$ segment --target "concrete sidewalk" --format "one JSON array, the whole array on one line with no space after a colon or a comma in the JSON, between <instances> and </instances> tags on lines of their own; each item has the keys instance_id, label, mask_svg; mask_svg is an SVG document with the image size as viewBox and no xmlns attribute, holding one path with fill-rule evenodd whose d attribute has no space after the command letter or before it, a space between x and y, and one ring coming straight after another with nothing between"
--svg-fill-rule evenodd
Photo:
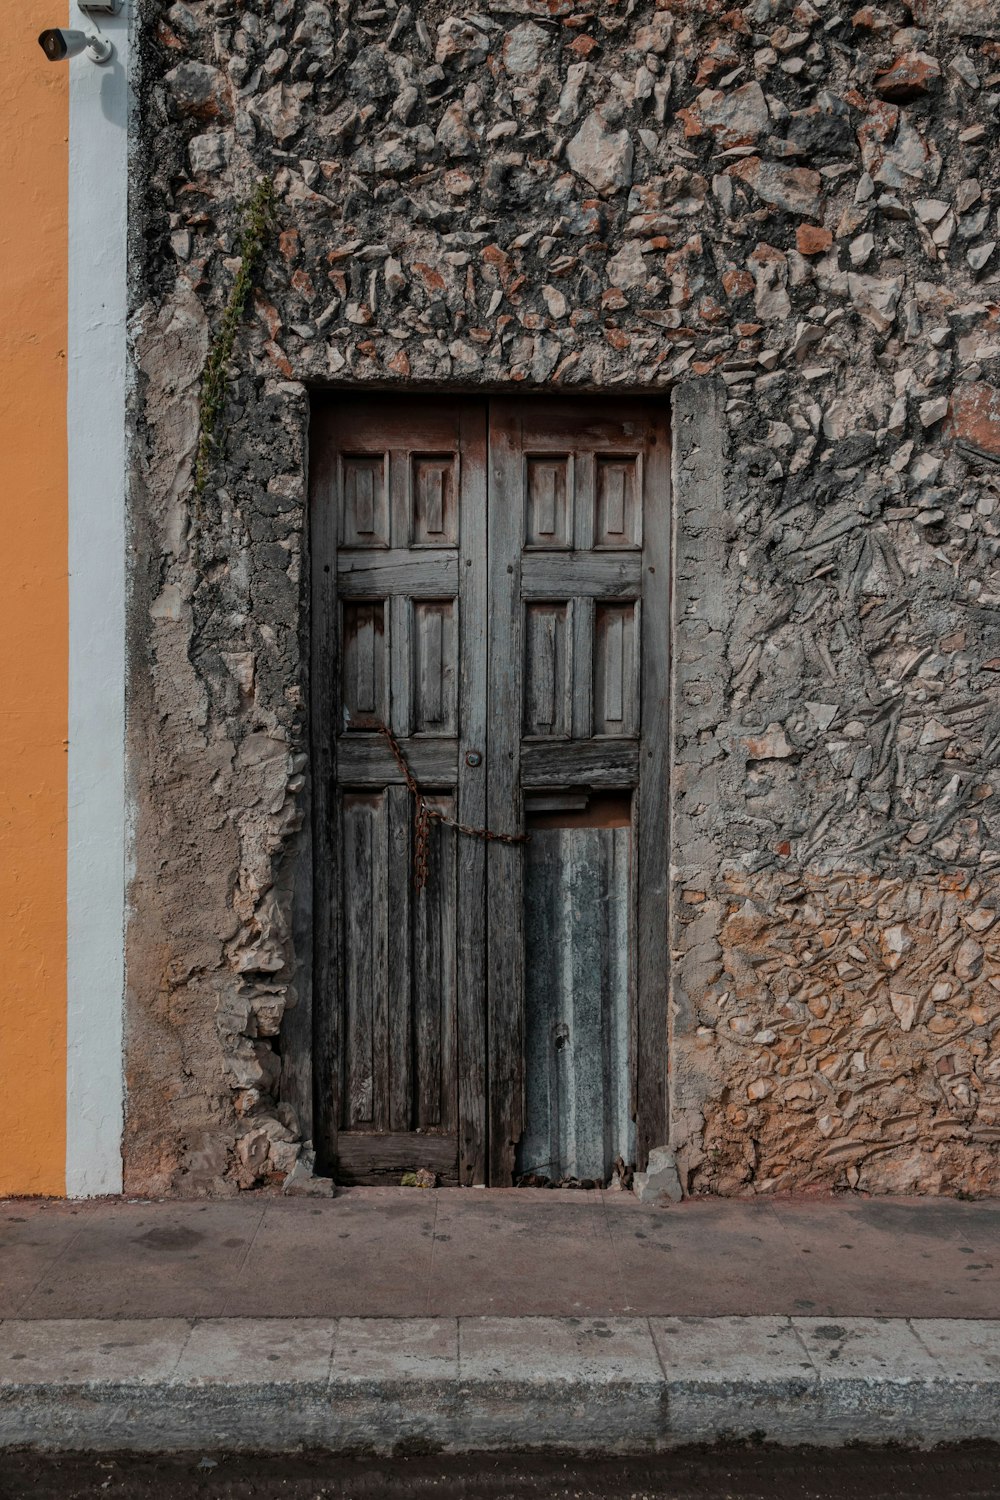
<instances>
[{"instance_id":1,"label":"concrete sidewalk","mask_svg":"<svg viewBox=\"0 0 1000 1500\"><path fill-rule=\"evenodd\" d=\"M1000 1315L1000 1202L929 1199L790 1198L740 1201L705 1198L662 1209L639 1204L630 1194L534 1190L493 1191L376 1188L345 1190L334 1200L291 1200L260 1195L225 1201L49 1203L16 1201L0 1205L0 1318L447 1316L784 1315L990 1318Z\"/></svg>"},{"instance_id":2,"label":"concrete sidewalk","mask_svg":"<svg viewBox=\"0 0 1000 1500\"><path fill-rule=\"evenodd\" d=\"M1000 1205L939 1200L701 1200L662 1210L613 1194L357 1189L328 1202L257 1199L207 1203L5 1204L0 1212L0 1445L116 1450L353 1450L542 1448L642 1452L698 1441L752 1437L784 1443L898 1442L914 1445L1000 1436L1000 1306L994 1263Z\"/></svg>"}]
</instances>

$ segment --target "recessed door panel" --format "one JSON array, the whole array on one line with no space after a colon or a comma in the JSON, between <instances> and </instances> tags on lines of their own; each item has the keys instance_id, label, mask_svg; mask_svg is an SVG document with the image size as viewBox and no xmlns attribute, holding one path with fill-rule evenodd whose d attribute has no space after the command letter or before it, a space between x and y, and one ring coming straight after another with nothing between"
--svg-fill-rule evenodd
<instances>
[{"instance_id":1,"label":"recessed door panel","mask_svg":"<svg viewBox=\"0 0 1000 1500\"><path fill-rule=\"evenodd\" d=\"M566 602L530 602L525 607L524 639L525 643L524 730L526 737L566 737L570 734L572 705L572 609Z\"/></svg>"}]
</instances>

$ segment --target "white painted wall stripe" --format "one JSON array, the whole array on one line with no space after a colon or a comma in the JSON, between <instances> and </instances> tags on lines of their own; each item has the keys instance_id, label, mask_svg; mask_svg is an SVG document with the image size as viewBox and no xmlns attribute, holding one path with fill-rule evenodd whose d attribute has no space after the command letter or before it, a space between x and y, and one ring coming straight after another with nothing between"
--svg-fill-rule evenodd
<instances>
[{"instance_id":1,"label":"white painted wall stripe","mask_svg":"<svg viewBox=\"0 0 1000 1500\"><path fill-rule=\"evenodd\" d=\"M116 1193L122 1187L125 832L125 564L127 232L129 20L125 11L116 17L100 17L102 31L116 46L113 62L97 67L84 55L70 60L68 396L69 612L69 748L68 752L67 977L68 1042L66 1192L71 1198ZM74 7L70 27L91 30L94 25Z\"/></svg>"}]
</instances>

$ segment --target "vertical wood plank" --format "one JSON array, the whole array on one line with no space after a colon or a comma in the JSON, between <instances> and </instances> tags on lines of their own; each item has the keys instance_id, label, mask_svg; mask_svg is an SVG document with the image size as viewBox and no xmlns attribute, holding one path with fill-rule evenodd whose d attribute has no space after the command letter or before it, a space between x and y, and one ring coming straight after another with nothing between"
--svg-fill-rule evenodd
<instances>
[{"instance_id":1,"label":"vertical wood plank","mask_svg":"<svg viewBox=\"0 0 1000 1500\"><path fill-rule=\"evenodd\" d=\"M459 509L459 821L479 828L486 825L488 751L486 733L487 671L487 537L486 518L487 402L467 401L460 412ZM456 992L457 1078L459 1082L459 1181L469 1187L487 1182L487 1096L486 943L486 847L480 838L458 838L456 850L457 874L457 977ZM475 750L484 757L479 766L469 766L466 757Z\"/></svg>"},{"instance_id":2,"label":"vertical wood plank","mask_svg":"<svg viewBox=\"0 0 1000 1500\"><path fill-rule=\"evenodd\" d=\"M380 912L374 901L377 879L378 824L383 794L347 794L341 798L345 878L342 899L344 938L343 974L346 1028L344 1112L341 1123L345 1128L374 1121L374 1073L375 1008L379 969L378 952Z\"/></svg>"},{"instance_id":3,"label":"vertical wood plank","mask_svg":"<svg viewBox=\"0 0 1000 1500\"><path fill-rule=\"evenodd\" d=\"M487 556L487 408L485 402L465 402L461 407L459 598L460 657L459 680L459 742L458 817L471 826L487 825L487 780L493 747L487 744L487 651L488 587ZM486 960L486 846L480 839L460 838L457 842L457 1057L460 1181L467 1186L487 1182L487 1060L488 1050ZM468 766L466 756L476 750L484 758L479 766Z\"/></svg>"},{"instance_id":4,"label":"vertical wood plank","mask_svg":"<svg viewBox=\"0 0 1000 1500\"><path fill-rule=\"evenodd\" d=\"M372 947L371 973L372 1051L372 1121L376 1130L387 1130L389 1125L389 996L388 949L390 927L400 918L391 906L388 879L388 843L391 788L386 788L379 798L378 815L373 821L371 842L372 874L370 895Z\"/></svg>"},{"instance_id":5,"label":"vertical wood plank","mask_svg":"<svg viewBox=\"0 0 1000 1500\"><path fill-rule=\"evenodd\" d=\"M442 1032L442 932L441 909L445 893L442 888L441 827L435 825L431 830L428 849L428 877L426 885L414 898L414 980L415 1124L420 1128L431 1128L440 1125L442 1088L441 1036Z\"/></svg>"},{"instance_id":6,"label":"vertical wood plank","mask_svg":"<svg viewBox=\"0 0 1000 1500\"><path fill-rule=\"evenodd\" d=\"M441 728L443 717L443 702L442 681L445 669L442 612L437 602L419 607L417 698L419 706L419 722L422 728Z\"/></svg>"},{"instance_id":7,"label":"vertical wood plank","mask_svg":"<svg viewBox=\"0 0 1000 1500\"><path fill-rule=\"evenodd\" d=\"M457 1055L457 1011L458 999L457 976L460 935L457 925L457 849L459 838L452 829L441 826L438 830L440 850L440 937L441 969L439 978L440 990L440 1070L442 1082L440 1101L440 1127L454 1133L458 1124ZM475 941L470 934L465 934L465 942Z\"/></svg>"},{"instance_id":8,"label":"vertical wood plank","mask_svg":"<svg viewBox=\"0 0 1000 1500\"><path fill-rule=\"evenodd\" d=\"M390 679L390 702L388 723L397 737L405 738L411 734L413 717L412 692L412 624L413 604L408 596L401 594L393 596L388 600L389 638L388 654Z\"/></svg>"},{"instance_id":9,"label":"vertical wood plank","mask_svg":"<svg viewBox=\"0 0 1000 1500\"><path fill-rule=\"evenodd\" d=\"M595 604L593 598L577 597L572 601L572 736L577 739L589 739L593 731L594 632Z\"/></svg>"},{"instance_id":10,"label":"vertical wood plank","mask_svg":"<svg viewBox=\"0 0 1000 1500\"><path fill-rule=\"evenodd\" d=\"M574 520L573 545L577 550L584 551L592 548L594 541L595 511L595 455L591 450L577 450L569 461L572 476L574 503Z\"/></svg>"},{"instance_id":11,"label":"vertical wood plank","mask_svg":"<svg viewBox=\"0 0 1000 1500\"><path fill-rule=\"evenodd\" d=\"M387 971L388 1030L387 1043L388 1086L386 1129L396 1131L412 1130L412 1049L413 981L411 969L412 941L412 867L411 844L412 809L410 795L405 785L387 787L388 833L387 892L388 896Z\"/></svg>"},{"instance_id":12,"label":"vertical wood plank","mask_svg":"<svg viewBox=\"0 0 1000 1500\"><path fill-rule=\"evenodd\" d=\"M667 1045L669 809L668 805L670 656L669 651L670 487L668 427L665 413L650 424L642 467L643 583L641 625L641 716L637 928L637 1161L643 1170L651 1148L667 1142L666 1078Z\"/></svg>"},{"instance_id":13,"label":"vertical wood plank","mask_svg":"<svg viewBox=\"0 0 1000 1500\"><path fill-rule=\"evenodd\" d=\"M604 687L602 709L605 720L621 725L624 704L623 681L625 666L624 639L624 618L620 608L608 613L605 638L605 654Z\"/></svg>"},{"instance_id":14,"label":"vertical wood plank","mask_svg":"<svg viewBox=\"0 0 1000 1500\"><path fill-rule=\"evenodd\" d=\"M492 402L489 439L489 662L490 746L487 821L495 831L521 832L520 766L523 660L521 631L520 564L523 513L521 422L513 402ZM491 1185L504 1187L512 1182L515 1151L523 1126L523 848L496 842L490 846L487 894L489 962L489 1149Z\"/></svg>"},{"instance_id":15,"label":"vertical wood plank","mask_svg":"<svg viewBox=\"0 0 1000 1500\"><path fill-rule=\"evenodd\" d=\"M405 549L411 544L411 464L409 448L401 446L392 446L387 453L388 508L390 529L390 544L392 548Z\"/></svg>"}]
</instances>

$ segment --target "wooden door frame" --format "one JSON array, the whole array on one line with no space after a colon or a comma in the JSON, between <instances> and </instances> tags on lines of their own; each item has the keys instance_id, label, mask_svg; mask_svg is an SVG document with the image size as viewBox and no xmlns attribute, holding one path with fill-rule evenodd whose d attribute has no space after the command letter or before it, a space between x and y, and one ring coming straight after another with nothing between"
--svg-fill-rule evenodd
<instances>
[{"instance_id":1,"label":"wooden door frame","mask_svg":"<svg viewBox=\"0 0 1000 1500\"><path fill-rule=\"evenodd\" d=\"M304 838L301 877L296 880L297 905L307 912L306 920L296 922L297 945L308 951L301 966L311 998L308 1017L302 1001L290 1034L311 1057L311 1089L298 1057L292 1063L292 1101L311 1116L318 1172L330 1171L330 1145L337 1137L335 1078L342 1054L338 988L330 986L331 932L336 929L337 841L333 836L335 801L334 757L335 699L324 687L338 668L336 574L322 559L334 556L337 521L332 507L316 504L325 479L324 458L313 436L317 407L340 396L373 402L431 395L442 400L481 402L488 412L493 399L578 401L581 405L610 398L662 403L666 424L666 544L656 571L668 580L667 632L654 653L643 642L641 683L644 715L647 692L660 683L658 714L661 727L650 766L643 766L636 795L636 822L652 801L663 840L666 883L659 923L652 911L638 911L633 1005L637 1166L643 1170L650 1149L668 1141L671 883L669 877L670 843L673 578L672 538L674 518L672 391L612 387L598 390L560 391L492 386L488 388L369 386L348 385L318 387L310 395L310 429L306 442L308 477L305 525L308 565L304 570L308 599L303 640L309 723L308 829ZM494 1117L496 1059L508 1055L516 1039L508 1024L496 1030L493 1015L485 1016L480 1057L487 1074L485 1156L467 1134L468 1103L459 1107L459 1161L469 1160L474 1174L462 1180L500 1186L510 1183L514 1151ZM503 873L521 882L517 847L494 844L489 852L518 865ZM496 596L488 569L489 615L509 613L507 598ZM507 826L492 791L486 800L489 826ZM516 1141L523 1124L517 1099L510 1133ZM492 539L496 506L487 505L487 528ZM641 850L637 858L637 876L643 877ZM487 416L487 462L492 434ZM523 1078L523 1058L515 1070ZM461 983L462 943L458 956ZM497 482L490 473L488 490Z\"/></svg>"}]
</instances>

